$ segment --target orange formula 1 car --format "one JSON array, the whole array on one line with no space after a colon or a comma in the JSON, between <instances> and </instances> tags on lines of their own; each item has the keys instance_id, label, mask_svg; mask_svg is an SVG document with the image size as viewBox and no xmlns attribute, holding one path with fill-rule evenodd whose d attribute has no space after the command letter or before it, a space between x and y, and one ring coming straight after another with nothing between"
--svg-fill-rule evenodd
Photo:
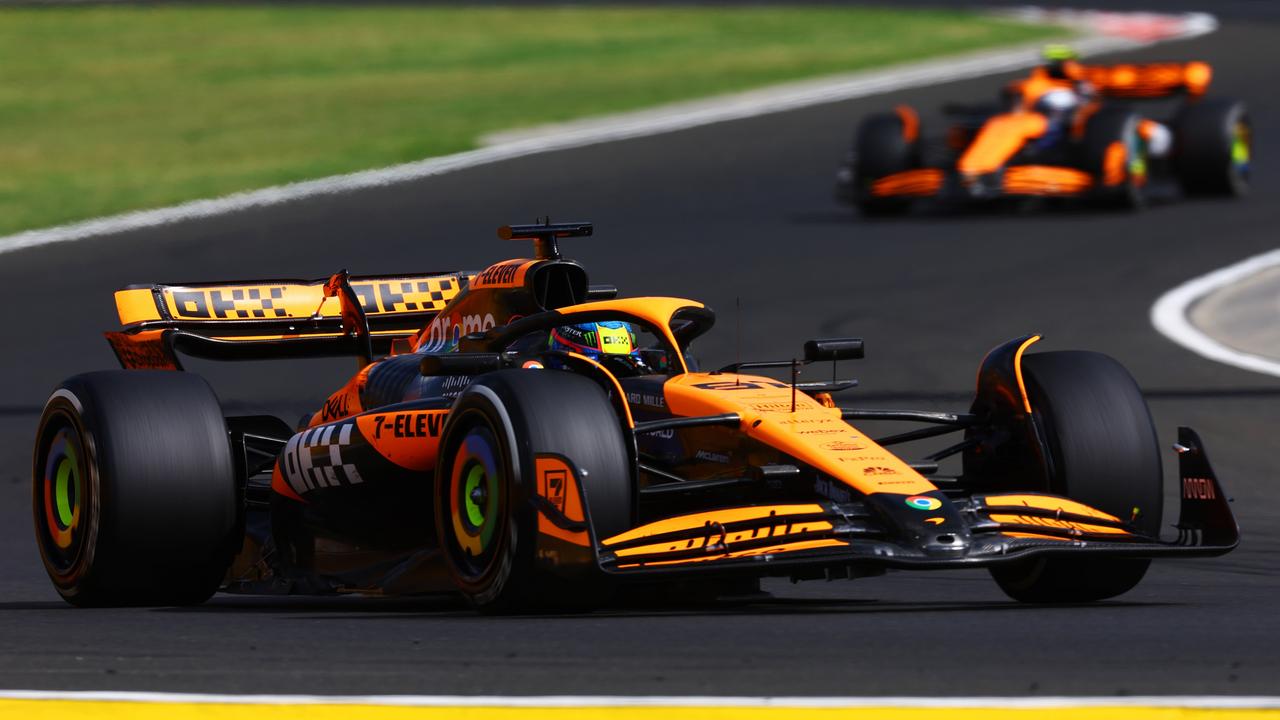
<instances>
[{"instance_id":1,"label":"orange formula 1 car","mask_svg":"<svg viewBox=\"0 0 1280 720\"><path fill-rule=\"evenodd\" d=\"M536 606L585 607L637 587L726 586L769 575L805 579L868 576L896 569L988 568L1008 595L1023 601L1082 601L1118 596L1140 582L1151 558L1219 555L1237 546L1238 527L1195 432L1179 430L1181 502L1176 539L1162 539L1162 462L1148 409L1133 379L1115 360L1090 352L1028 352L1038 336L1019 337L992 350L981 363L974 397L967 413L836 407L830 394L856 385L852 380L798 381L803 365L862 357L861 339L810 340L801 360L741 363L700 371L690 346L713 325L714 313L698 301L665 297L616 298L616 288L589 284L586 270L558 253L559 239L592 234L590 224L503 227L501 236L534 240L536 257L501 262L477 272L192 284L131 286L115 294L123 330L106 334L124 369L77 375L58 385L43 411L34 452L34 514L39 552L56 589L75 606L197 604L215 592L408 594L458 591L487 611ZM177 353L226 360L350 355L358 358L359 370L297 427L271 416L226 416L207 382L182 370ZM923 458L899 450L910 442L955 433L955 441ZM922 426L875 438L858 426L865 421L902 421ZM752 373L772 368L783 380Z\"/></svg>"},{"instance_id":2,"label":"orange formula 1 car","mask_svg":"<svg viewBox=\"0 0 1280 720\"><path fill-rule=\"evenodd\" d=\"M849 161L837 173L837 196L871 216L906 212L918 198L933 198L954 203L987 202L1004 198L1085 198L1106 206L1142 207L1149 180L1172 176L1187 194L1239 196L1248 190L1252 138L1248 114L1242 102L1203 97L1211 78L1211 68L1203 62L1105 65L1082 65L1068 48L1056 46L1046 49L1046 63L1005 88L1003 103L986 106L947 106L943 111L954 120L941 143L926 143L917 111L907 105L864 119L857 129ZM1133 110L1130 101L1166 99L1184 97L1169 121L1156 121Z\"/></svg>"}]
</instances>

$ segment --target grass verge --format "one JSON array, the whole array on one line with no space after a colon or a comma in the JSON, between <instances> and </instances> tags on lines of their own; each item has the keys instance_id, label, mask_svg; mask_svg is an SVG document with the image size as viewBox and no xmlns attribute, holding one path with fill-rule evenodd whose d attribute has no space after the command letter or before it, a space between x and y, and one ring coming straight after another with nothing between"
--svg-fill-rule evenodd
<instances>
[{"instance_id":1,"label":"grass verge","mask_svg":"<svg viewBox=\"0 0 1280 720\"><path fill-rule=\"evenodd\" d=\"M1047 37L1062 31L960 12L807 7L503 8L275 5L0 8L0 234L303 179L382 166L471 149L485 133L763 86L772 83Z\"/></svg>"}]
</instances>

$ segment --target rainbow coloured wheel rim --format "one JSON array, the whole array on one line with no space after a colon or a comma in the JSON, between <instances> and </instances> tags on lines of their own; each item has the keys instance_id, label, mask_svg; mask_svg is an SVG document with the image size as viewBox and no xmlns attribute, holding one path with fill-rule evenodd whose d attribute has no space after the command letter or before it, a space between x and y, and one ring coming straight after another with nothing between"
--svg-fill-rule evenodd
<instances>
[{"instance_id":1,"label":"rainbow coloured wheel rim","mask_svg":"<svg viewBox=\"0 0 1280 720\"><path fill-rule=\"evenodd\" d=\"M64 421L52 425L45 434L46 440L42 463L39 467L43 469L35 495L37 519L45 557L52 570L59 575L72 574L85 549L89 510L89 483L86 452L81 434L72 423Z\"/></svg>"},{"instance_id":2,"label":"rainbow coloured wheel rim","mask_svg":"<svg viewBox=\"0 0 1280 720\"><path fill-rule=\"evenodd\" d=\"M498 442L490 427L485 423L477 423L467 430L454 450L448 481L448 497L451 537L456 568L467 578L481 578L488 573L498 556L503 542L502 529L506 523L506 472Z\"/></svg>"},{"instance_id":3,"label":"rainbow coloured wheel rim","mask_svg":"<svg viewBox=\"0 0 1280 720\"><path fill-rule=\"evenodd\" d=\"M1232 134L1231 155L1232 166L1236 174L1244 179L1248 177L1250 168L1252 139L1251 128L1247 122L1242 120L1235 123Z\"/></svg>"}]
</instances>

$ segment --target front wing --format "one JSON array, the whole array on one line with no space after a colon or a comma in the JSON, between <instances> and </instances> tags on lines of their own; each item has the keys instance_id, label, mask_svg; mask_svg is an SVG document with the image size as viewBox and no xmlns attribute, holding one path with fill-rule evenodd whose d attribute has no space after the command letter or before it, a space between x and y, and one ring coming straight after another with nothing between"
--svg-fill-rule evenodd
<instances>
[{"instance_id":1,"label":"front wing","mask_svg":"<svg viewBox=\"0 0 1280 720\"><path fill-rule=\"evenodd\" d=\"M1182 495L1176 538L1165 540L1140 534L1129 522L1066 498L1030 493L977 495L950 501L940 492L918 497L918 503L940 508L949 501L963 523L958 533L950 523L932 534L925 525L907 529L886 521L881 505L870 501L846 503L823 502L730 508L664 519L600 541L596 549L601 569L614 576L646 576L696 573L733 573L757 575L805 575L811 570L842 572L883 568L930 569L987 566L1042 555L1089 555L1142 558L1208 556L1227 553L1239 543L1239 530L1221 486L1208 463L1196 434L1188 428L1179 428L1179 443Z\"/></svg>"},{"instance_id":2,"label":"front wing","mask_svg":"<svg viewBox=\"0 0 1280 720\"><path fill-rule=\"evenodd\" d=\"M1048 197L1072 197L1085 195L1096 189L1098 183L1090 173L1075 168L1049 165L1019 165L1006 167L991 173L970 176L938 168L924 168L909 170L879 178L872 183L867 191L873 199L898 197L913 198L935 197L960 200L975 200L1025 196Z\"/></svg>"}]
</instances>

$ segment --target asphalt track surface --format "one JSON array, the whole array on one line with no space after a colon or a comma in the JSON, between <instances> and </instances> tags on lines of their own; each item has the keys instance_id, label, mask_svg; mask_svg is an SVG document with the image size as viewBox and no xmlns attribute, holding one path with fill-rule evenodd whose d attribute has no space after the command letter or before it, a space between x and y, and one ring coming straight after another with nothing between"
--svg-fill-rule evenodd
<instances>
[{"instance_id":1,"label":"asphalt track surface","mask_svg":"<svg viewBox=\"0 0 1280 720\"><path fill-rule=\"evenodd\" d=\"M1202 360L1156 334L1146 316L1159 293L1192 276L1273 247L1279 212L1277 95L1268 88L1280 56L1276 25L1231 20L1209 37L1131 54L1133 59L1196 56L1216 64L1216 92L1250 101L1257 130L1256 194L1244 201L1165 202L1139 215L1087 212L867 221L830 201L831 179L856 117L905 100L928 109L948 100L990 97L999 78L965 82L480 167L407 185L80 243L32 249L0 257L0 304L5 320L0 434L0 688L326 693L864 695L1273 694L1280 674L1277 557L1280 549L1280 505L1275 484L1280 381ZM496 225L544 215L597 222L597 237L565 243L569 254L627 293L695 296L721 310L721 323L699 350L712 364L735 359L735 299L741 299L742 357L790 357L808 336L865 336L869 357L855 368L864 385L844 400L882 406L965 408L977 363L990 346L1028 331L1045 332L1044 349L1093 348L1121 359L1146 389L1166 447L1179 423L1197 427L1235 501L1245 544L1226 558L1157 564L1140 587L1119 600L1088 606L1027 607L1008 601L983 572L908 574L838 583L766 583L773 599L741 605L618 609L589 616L479 617L452 601L219 597L201 608L82 611L63 605L44 577L31 536L28 486L29 448L39 408L55 382L78 371L111 367L114 359L98 334L115 323L110 292L128 282L326 275L344 266L356 273L474 267L526 250L493 239ZM289 419L312 407L352 370L345 360L294 364L201 365L232 411L269 410Z\"/></svg>"}]
</instances>

